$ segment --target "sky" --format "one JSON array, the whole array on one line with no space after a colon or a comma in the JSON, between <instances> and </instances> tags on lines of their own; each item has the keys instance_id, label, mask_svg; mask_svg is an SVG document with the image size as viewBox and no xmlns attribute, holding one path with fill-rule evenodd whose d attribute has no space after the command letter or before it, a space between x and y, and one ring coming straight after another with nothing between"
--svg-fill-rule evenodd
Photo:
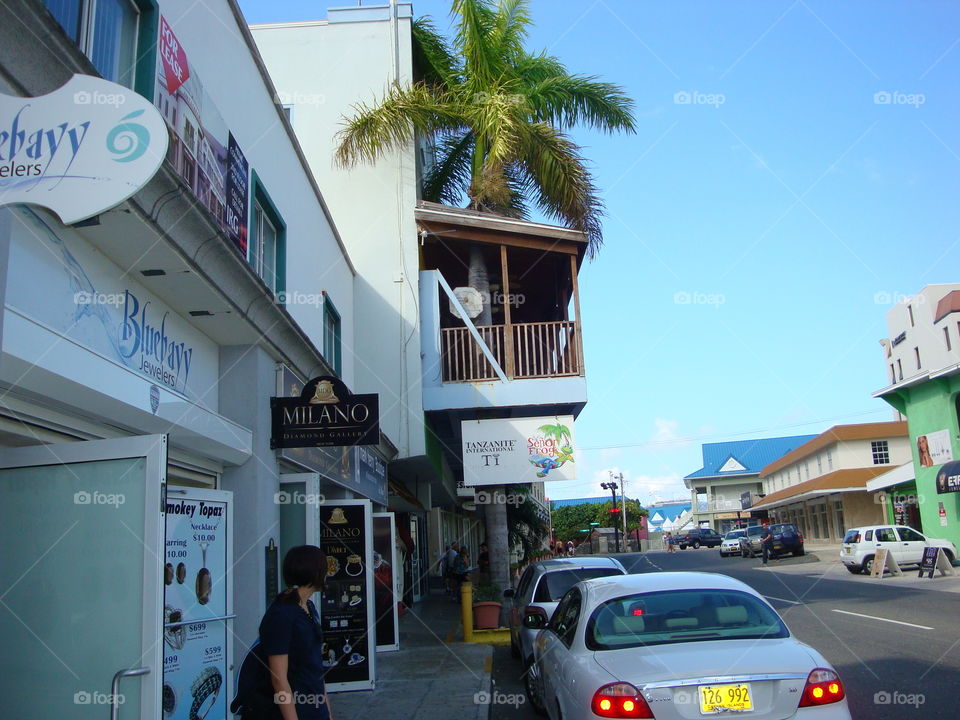
<instances>
[{"instance_id":1,"label":"sky","mask_svg":"<svg viewBox=\"0 0 960 720\"><path fill-rule=\"evenodd\" d=\"M701 467L701 443L821 432L834 424L892 420L892 409L870 394L888 384L879 339L887 336L886 311L929 284L957 282L960 259L960 124L960 7L948 2L725 0L644 3L637 0L532 0L533 27L527 47L557 56L570 70L622 85L636 103L637 134L610 136L580 128L571 132L588 157L607 210L602 251L581 269L580 284L589 402L576 423L578 480L546 485L551 499L599 495L610 472L623 473L628 495L644 501L690 496L681 478ZM326 9L354 3L239 0L250 23L324 18ZM449 0L414 1L414 15L432 15L441 30L449 30Z\"/></svg>"}]
</instances>

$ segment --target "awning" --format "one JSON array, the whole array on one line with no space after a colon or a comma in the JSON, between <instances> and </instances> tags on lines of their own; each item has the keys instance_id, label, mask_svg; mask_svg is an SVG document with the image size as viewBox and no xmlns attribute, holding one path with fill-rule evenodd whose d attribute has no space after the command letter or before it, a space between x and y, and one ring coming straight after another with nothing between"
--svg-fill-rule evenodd
<instances>
[{"instance_id":1,"label":"awning","mask_svg":"<svg viewBox=\"0 0 960 720\"><path fill-rule=\"evenodd\" d=\"M752 510L769 509L809 499L833 494L859 491L865 493L867 482L887 472L886 467L875 467L838 470L783 489L768 495L750 509Z\"/></svg>"},{"instance_id":2,"label":"awning","mask_svg":"<svg viewBox=\"0 0 960 720\"><path fill-rule=\"evenodd\" d=\"M866 489L870 492L876 492L891 487L915 481L915 473L912 461L876 477L866 483Z\"/></svg>"}]
</instances>

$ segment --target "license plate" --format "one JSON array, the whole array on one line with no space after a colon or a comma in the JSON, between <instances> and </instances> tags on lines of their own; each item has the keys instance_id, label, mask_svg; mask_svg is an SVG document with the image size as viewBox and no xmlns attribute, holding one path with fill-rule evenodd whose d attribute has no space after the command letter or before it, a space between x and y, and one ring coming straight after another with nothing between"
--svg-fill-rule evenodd
<instances>
[{"instance_id":1,"label":"license plate","mask_svg":"<svg viewBox=\"0 0 960 720\"><path fill-rule=\"evenodd\" d=\"M852 548L850 547L845 547L844 550L845 553L849 554L852 552Z\"/></svg>"},{"instance_id":2,"label":"license plate","mask_svg":"<svg viewBox=\"0 0 960 720\"><path fill-rule=\"evenodd\" d=\"M749 684L727 684L723 685L699 686L700 700L700 709L702 714L714 714L726 711L751 712L753 708Z\"/></svg>"}]
</instances>

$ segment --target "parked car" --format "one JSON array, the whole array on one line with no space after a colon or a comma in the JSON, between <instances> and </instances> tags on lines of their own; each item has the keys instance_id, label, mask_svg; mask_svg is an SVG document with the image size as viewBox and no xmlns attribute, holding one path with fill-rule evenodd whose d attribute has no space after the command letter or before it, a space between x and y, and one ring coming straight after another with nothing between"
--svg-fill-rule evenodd
<instances>
[{"instance_id":1,"label":"parked car","mask_svg":"<svg viewBox=\"0 0 960 720\"><path fill-rule=\"evenodd\" d=\"M716 547L720 545L722 541L722 537L712 529L706 528L694 528L678 534L676 539L676 543L681 550L691 547L697 549L702 546L711 547Z\"/></svg>"},{"instance_id":2,"label":"parked car","mask_svg":"<svg viewBox=\"0 0 960 720\"><path fill-rule=\"evenodd\" d=\"M515 589L506 589L503 594L508 604L512 654L529 664L533 656L533 643L537 630L524 626L524 618L534 615L540 617L544 626L549 620L562 596L577 582L593 578L626 574L626 570L617 559L601 556L574 558L560 558L536 562L528 566L521 576Z\"/></svg>"},{"instance_id":3,"label":"parked car","mask_svg":"<svg viewBox=\"0 0 960 720\"><path fill-rule=\"evenodd\" d=\"M915 565L921 562L924 547L942 547L949 562L953 562L958 556L956 545L948 540L928 537L909 527L897 525L880 525L854 528L847 531L843 539L840 552L840 560L851 573L860 573L869 574L872 570L874 557L878 548L886 548L899 565Z\"/></svg>"},{"instance_id":4,"label":"parked car","mask_svg":"<svg viewBox=\"0 0 960 720\"><path fill-rule=\"evenodd\" d=\"M794 523L775 523L768 526L773 538L770 554L774 557L787 554L792 554L797 557L805 554L804 539L802 534ZM747 533L741 540L741 554L745 557L755 557L762 553L762 545L760 541L767 529L763 526L752 526L746 529Z\"/></svg>"},{"instance_id":5,"label":"parked car","mask_svg":"<svg viewBox=\"0 0 960 720\"><path fill-rule=\"evenodd\" d=\"M729 555L741 555L740 538L746 534L746 529L736 529L725 534L719 548L720 556L725 558Z\"/></svg>"},{"instance_id":6,"label":"parked car","mask_svg":"<svg viewBox=\"0 0 960 720\"><path fill-rule=\"evenodd\" d=\"M836 671L818 651L794 638L776 611L751 586L730 577L713 573L662 572L611 577L577 583L562 599L548 625L537 635L528 686L531 705L554 720L583 720L600 718L642 718L677 719L742 713L754 720L801 717L810 720L850 720L844 685ZM529 624L540 622L532 615Z\"/></svg>"}]
</instances>

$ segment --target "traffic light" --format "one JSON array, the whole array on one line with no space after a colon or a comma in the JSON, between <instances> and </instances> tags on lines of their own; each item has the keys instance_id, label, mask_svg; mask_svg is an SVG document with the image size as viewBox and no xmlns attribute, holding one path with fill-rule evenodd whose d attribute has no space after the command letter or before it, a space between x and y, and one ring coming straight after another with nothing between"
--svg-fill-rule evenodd
<instances>
[{"instance_id":1,"label":"traffic light","mask_svg":"<svg viewBox=\"0 0 960 720\"><path fill-rule=\"evenodd\" d=\"M621 508L614 507L609 510L609 512L612 514L619 514L621 510L619 509Z\"/></svg>"}]
</instances>

